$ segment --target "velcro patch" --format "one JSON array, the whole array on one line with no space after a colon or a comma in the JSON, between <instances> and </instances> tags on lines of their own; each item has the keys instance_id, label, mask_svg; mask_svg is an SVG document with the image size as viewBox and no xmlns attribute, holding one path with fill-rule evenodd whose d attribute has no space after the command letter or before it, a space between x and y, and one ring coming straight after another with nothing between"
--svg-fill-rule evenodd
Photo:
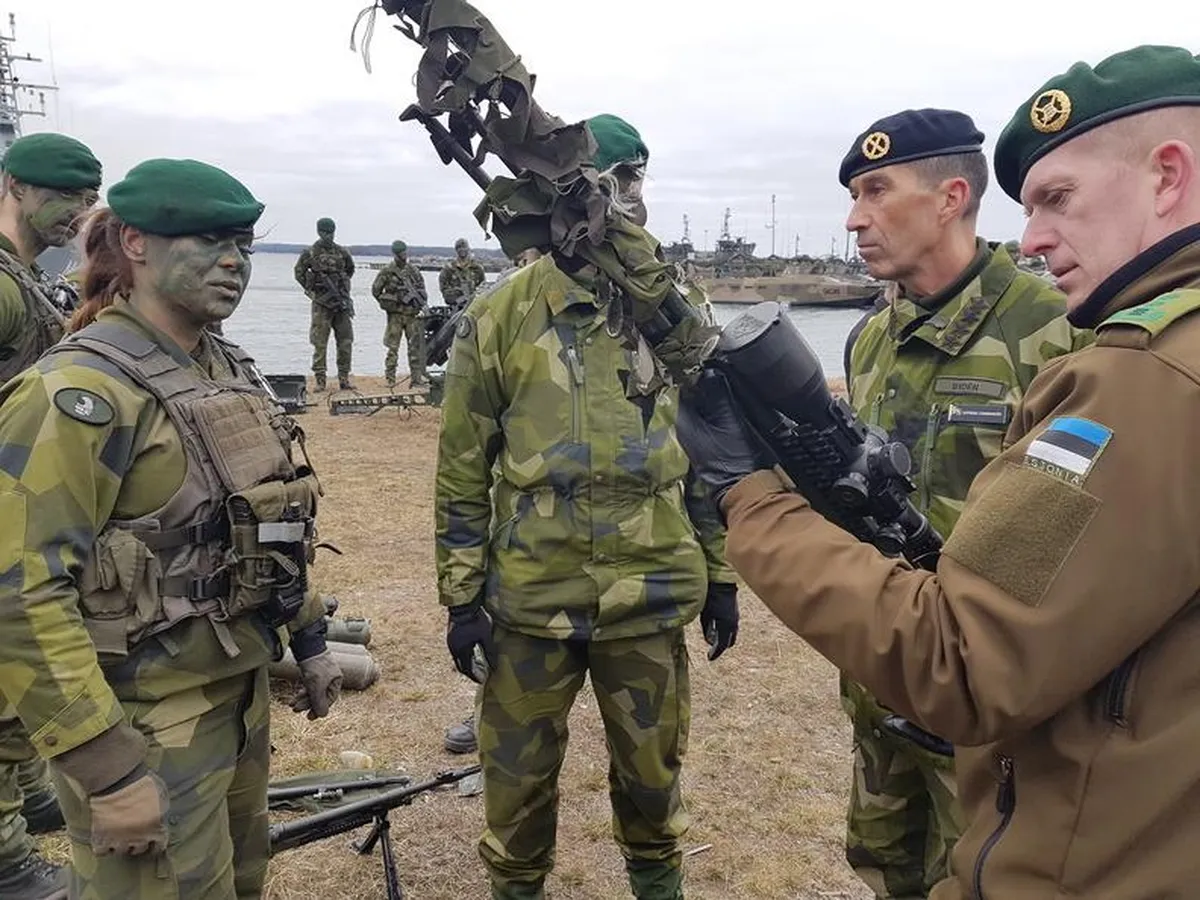
<instances>
[{"instance_id":1,"label":"velcro patch","mask_svg":"<svg viewBox=\"0 0 1200 900\"><path fill-rule=\"evenodd\" d=\"M933 389L936 394L945 394L977 396L999 399L1007 393L1008 388L1006 384L998 380L981 378L943 376L935 378Z\"/></svg>"},{"instance_id":2,"label":"velcro patch","mask_svg":"<svg viewBox=\"0 0 1200 900\"><path fill-rule=\"evenodd\" d=\"M1024 465L1034 468L1077 487L1081 487L1112 436L1112 429L1087 419L1076 417L1058 417L1053 420L1048 428L1028 445L1023 461Z\"/></svg>"},{"instance_id":3,"label":"velcro patch","mask_svg":"<svg viewBox=\"0 0 1200 900\"><path fill-rule=\"evenodd\" d=\"M948 406L946 417L946 425L967 425L971 426L1001 428L1006 427L1012 420L1012 410L1009 404L957 404L953 403Z\"/></svg>"},{"instance_id":4,"label":"velcro patch","mask_svg":"<svg viewBox=\"0 0 1200 900\"><path fill-rule=\"evenodd\" d=\"M62 388L55 393L53 400L56 407L67 416L78 421L102 427L112 421L115 414L113 408L105 399L90 391L78 388Z\"/></svg>"}]
</instances>

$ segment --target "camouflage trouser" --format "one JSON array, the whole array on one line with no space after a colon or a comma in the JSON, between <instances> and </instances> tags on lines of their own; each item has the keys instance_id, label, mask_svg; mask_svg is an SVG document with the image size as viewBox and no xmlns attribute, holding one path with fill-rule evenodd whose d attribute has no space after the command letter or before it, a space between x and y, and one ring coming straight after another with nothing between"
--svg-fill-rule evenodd
<instances>
[{"instance_id":1,"label":"camouflage trouser","mask_svg":"<svg viewBox=\"0 0 1200 900\"><path fill-rule=\"evenodd\" d=\"M423 327L418 308L396 312L388 312L383 340L383 344L387 349L385 360L385 376L389 381L394 380L397 366L399 345L402 337L406 339L409 370L412 381L421 381L426 379L424 358L425 352Z\"/></svg>"},{"instance_id":2,"label":"camouflage trouser","mask_svg":"<svg viewBox=\"0 0 1200 900\"><path fill-rule=\"evenodd\" d=\"M33 840L27 833L26 822L21 812L26 797L52 791L47 765L33 747L21 722L15 716L15 709L6 703L0 703L0 875L8 867L23 861L34 848Z\"/></svg>"},{"instance_id":3,"label":"camouflage trouser","mask_svg":"<svg viewBox=\"0 0 1200 900\"><path fill-rule=\"evenodd\" d=\"M333 311L314 302L311 309L310 342L313 347L312 370L315 376L325 377L327 369L327 347L331 330L335 336L336 348L336 364L339 377L348 377L351 372L352 347L354 337L353 332L352 319L348 311Z\"/></svg>"},{"instance_id":4,"label":"camouflage trouser","mask_svg":"<svg viewBox=\"0 0 1200 900\"><path fill-rule=\"evenodd\" d=\"M680 772L690 724L688 657L682 629L630 639L597 642L552 640L527 636L496 625L494 635L499 662L477 694L478 743L484 775L483 786L486 827L478 848L490 875L493 900L540 900L544 879L554 865L559 792L557 786L568 737L568 715L585 678L589 673L604 726L610 758L609 781L613 835L622 851L635 897L645 900L682 900L681 840L690 822L680 792Z\"/></svg>"},{"instance_id":5,"label":"camouflage trouser","mask_svg":"<svg viewBox=\"0 0 1200 900\"><path fill-rule=\"evenodd\" d=\"M89 845L90 815L88 804L77 784L55 770L54 777L71 840L73 870L71 900L240 900L262 896L268 857L269 698L266 666L252 672L174 694L156 702L123 700L126 719L146 736L149 746L148 766L164 780L169 794L169 842L166 854L157 858L94 855Z\"/></svg>"},{"instance_id":6,"label":"camouflage trouser","mask_svg":"<svg viewBox=\"0 0 1200 900\"><path fill-rule=\"evenodd\" d=\"M841 681L842 704L853 723L855 764L847 820L846 858L856 873L880 898L926 898L934 885L949 875L950 854L963 829L963 818L956 796L953 758L934 753L882 728L880 722L887 713L864 688L843 675Z\"/></svg>"}]
</instances>

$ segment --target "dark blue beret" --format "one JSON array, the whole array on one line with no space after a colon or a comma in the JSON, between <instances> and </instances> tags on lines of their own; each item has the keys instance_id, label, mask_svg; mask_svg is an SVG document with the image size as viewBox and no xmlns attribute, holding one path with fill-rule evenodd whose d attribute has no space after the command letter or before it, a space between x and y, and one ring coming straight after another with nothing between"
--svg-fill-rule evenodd
<instances>
[{"instance_id":1,"label":"dark blue beret","mask_svg":"<svg viewBox=\"0 0 1200 900\"><path fill-rule=\"evenodd\" d=\"M927 109L905 110L877 121L859 135L842 161L839 172L839 182L847 188L851 179L864 172L896 164L930 157L982 151L984 136L968 115L956 110Z\"/></svg>"}]
</instances>

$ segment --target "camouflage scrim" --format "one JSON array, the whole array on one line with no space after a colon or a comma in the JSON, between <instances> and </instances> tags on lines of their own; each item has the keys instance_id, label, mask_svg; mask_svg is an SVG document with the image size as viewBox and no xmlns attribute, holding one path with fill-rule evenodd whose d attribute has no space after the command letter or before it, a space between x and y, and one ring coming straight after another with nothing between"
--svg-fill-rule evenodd
<instances>
[{"instance_id":1,"label":"camouflage scrim","mask_svg":"<svg viewBox=\"0 0 1200 900\"><path fill-rule=\"evenodd\" d=\"M873 314L855 341L850 357L849 402L866 422L878 425L907 447L913 459L914 502L944 538L949 536L962 510L968 489L978 472L1000 453L1003 437L1032 379L1048 360L1091 344L1093 333L1073 328L1065 319L1065 298L1047 282L1018 268L1004 247L979 240L974 275L954 296L929 309L893 290L889 306ZM887 712L862 686L842 676L841 699L855 729L855 772L848 809L846 856L857 875L881 897L923 897L947 872L949 854L964 827L955 795L953 759L930 753L883 730L880 723Z\"/></svg>"},{"instance_id":2,"label":"camouflage scrim","mask_svg":"<svg viewBox=\"0 0 1200 900\"><path fill-rule=\"evenodd\" d=\"M609 782L613 808L612 828L637 897L682 898L681 841L689 827L689 816L681 796L680 776L691 724L688 659L682 628L653 635L584 645L529 636L498 626L494 632L500 663L480 688L477 697L478 738L484 778L486 828L478 847L491 876L494 897L515 899L541 896L534 892L553 866L558 802L556 779L566 754L570 709L586 678L590 678L611 756ZM637 704L627 701L636 692Z\"/></svg>"},{"instance_id":3,"label":"camouflage scrim","mask_svg":"<svg viewBox=\"0 0 1200 900\"><path fill-rule=\"evenodd\" d=\"M481 264L473 258L469 257L465 260L453 260L445 265L439 274L439 289L447 306L456 309L464 307L470 303L485 280L485 273Z\"/></svg>"},{"instance_id":4,"label":"camouflage scrim","mask_svg":"<svg viewBox=\"0 0 1200 900\"><path fill-rule=\"evenodd\" d=\"M474 302L460 321L446 372L436 487L436 548L440 598L444 605L468 604L483 596L496 621L527 634L555 638L618 639L681 626L697 616L709 581L733 581L724 559L723 535L704 537L712 546L707 554L684 505L689 463L674 434L677 391L664 387L651 396L628 397L627 384L637 376L634 348L609 337L605 312L593 295L545 257L515 272Z\"/></svg>"}]
</instances>

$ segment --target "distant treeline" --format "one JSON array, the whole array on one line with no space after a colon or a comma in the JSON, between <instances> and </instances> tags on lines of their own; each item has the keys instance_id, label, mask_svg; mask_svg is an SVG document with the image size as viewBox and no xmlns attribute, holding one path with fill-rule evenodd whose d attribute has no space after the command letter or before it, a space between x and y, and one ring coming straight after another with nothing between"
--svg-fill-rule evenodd
<instances>
[{"instance_id":1,"label":"distant treeline","mask_svg":"<svg viewBox=\"0 0 1200 900\"><path fill-rule=\"evenodd\" d=\"M343 245L353 256L376 256L389 257L393 254L389 244L353 245ZM307 244L256 242L254 246L257 251L269 253L283 253L298 254L311 245ZM423 246L408 244L408 253L410 257L428 256L433 257L454 257L454 247ZM472 247L472 252L475 257L482 259L494 258L500 260L505 260L503 253L497 249Z\"/></svg>"}]
</instances>

